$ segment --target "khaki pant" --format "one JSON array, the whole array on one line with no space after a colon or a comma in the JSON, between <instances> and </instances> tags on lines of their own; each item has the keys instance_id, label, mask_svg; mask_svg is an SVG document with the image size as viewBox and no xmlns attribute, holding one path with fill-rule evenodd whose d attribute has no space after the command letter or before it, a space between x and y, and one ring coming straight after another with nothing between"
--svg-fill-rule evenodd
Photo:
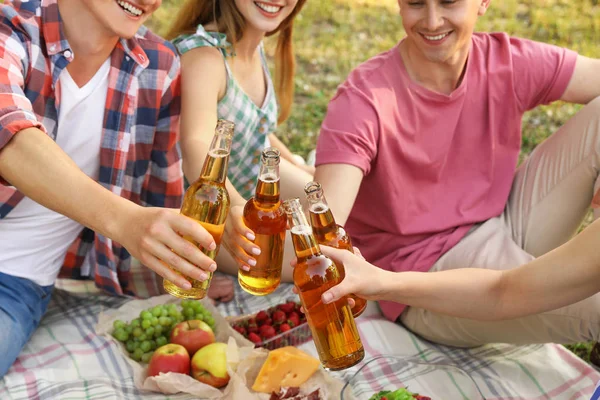
<instances>
[{"instance_id":1,"label":"khaki pant","mask_svg":"<svg viewBox=\"0 0 600 400\"><path fill-rule=\"evenodd\" d=\"M571 238L586 215L593 197L600 190L600 97L585 107L554 134L537 147L517 171L509 199L503 214L474 227L465 238L436 262L430 271L437 271L464 268L509 269L523 264L557 247ZM522 344L554 342L563 344L584 341L600 341L600 293L570 306L544 313L516 319L492 322L484 322L441 315L422 309L410 307L400 317L402 323L412 331L433 342L462 347L469 347L494 342ZM594 209L594 218L600 217L600 209Z\"/></svg>"}]
</instances>

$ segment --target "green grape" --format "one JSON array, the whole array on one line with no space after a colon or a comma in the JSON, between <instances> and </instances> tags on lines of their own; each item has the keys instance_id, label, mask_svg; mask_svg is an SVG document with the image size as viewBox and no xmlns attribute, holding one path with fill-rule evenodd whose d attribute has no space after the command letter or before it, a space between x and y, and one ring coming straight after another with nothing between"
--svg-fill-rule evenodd
<instances>
[{"instance_id":1,"label":"green grape","mask_svg":"<svg viewBox=\"0 0 600 400\"><path fill-rule=\"evenodd\" d=\"M143 334L138 337L139 341L142 342L146 340L147 340L147 335L143 333Z\"/></svg>"},{"instance_id":2,"label":"green grape","mask_svg":"<svg viewBox=\"0 0 600 400\"><path fill-rule=\"evenodd\" d=\"M151 344L149 340L144 340L140 345L140 349L145 353L151 350Z\"/></svg>"},{"instance_id":3,"label":"green grape","mask_svg":"<svg viewBox=\"0 0 600 400\"><path fill-rule=\"evenodd\" d=\"M127 351L130 353L132 353L135 349L136 348L135 343L133 340L128 340L126 344Z\"/></svg>"},{"instance_id":4,"label":"green grape","mask_svg":"<svg viewBox=\"0 0 600 400\"><path fill-rule=\"evenodd\" d=\"M118 340L122 342L126 342L129 338L129 334L123 329L125 328L119 328L114 331L113 336Z\"/></svg>"},{"instance_id":5,"label":"green grape","mask_svg":"<svg viewBox=\"0 0 600 400\"><path fill-rule=\"evenodd\" d=\"M141 336L143 334L143 330L139 327L135 327L132 332L132 335L137 338Z\"/></svg>"},{"instance_id":6,"label":"green grape","mask_svg":"<svg viewBox=\"0 0 600 400\"><path fill-rule=\"evenodd\" d=\"M134 340L134 350L140 347L140 342L138 340Z\"/></svg>"},{"instance_id":7,"label":"green grape","mask_svg":"<svg viewBox=\"0 0 600 400\"><path fill-rule=\"evenodd\" d=\"M156 339L156 343L158 347L160 347L168 343L168 339L164 336L160 336Z\"/></svg>"},{"instance_id":8,"label":"green grape","mask_svg":"<svg viewBox=\"0 0 600 400\"><path fill-rule=\"evenodd\" d=\"M113 328L116 330L120 328L125 328L126 324L121 320L115 320L113 323Z\"/></svg>"},{"instance_id":9,"label":"green grape","mask_svg":"<svg viewBox=\"0 0 600 400\"><path fill-rule=\"evenodd\" d=\"M154 327L150 327L145 330L146 337L147 336L149 338L153 336L155 332L155 328Z\"/></svg>"},{"instance_id":10,"label":"green grape","mask_svg":"<svg viewBox=\"0 0 600 400\"><path fill-rule=\"evenodd\" d=\"M159 319L160 326L161 325L165 327L169 327L172 323L172 320L168 317L165 316L161 316Z\"/></svg>"},{"instance_id":11,"label":"green grape","mask_svg":"<svg viewBox=\"0 0 600 400\"><path fill-rule=\"evenodd\" d=\"M144 329L146 329L150 327L152 325L150 320L148 319L143 319L141 323L141 327Z\"/></svg>"},{"instance_id":12,"label":"green grape","mask_svg":"<svg viewBox=\"0 0 600 400\"><path fill-rule=\"evenodd\" d=\"M149 363L150 359L152 358L153 352L146 352L148 353L144 353L141 357L141 362L145 363Z\"/></svg>"},{"instance_id":13,"label":"green grape","mask_svg":"<svg viewBox=\"0 0 600 400\"><path fill-rule=\"evenodd\" d=\"M181 314L179 310L171 308L170 310L169 308L169 316L173 318L178 318Z\"/></svg>"},{"instance_id":14,"label":"green grape","mask_svg":"<svg viewBox=\"0 0 600 400\"><path fill-rule=\"evenodd\" d=\"M160 317L162 313L162 307L157 305L153 308L152 309L152 315L155 317Z\"/></svg>"},{"instance_id":15,"label":"green grape","mask_svg":"<svg viewBox=\"0 0 600 400\"><path fill-rule=\"evenodd\" d=\"M183 307L181 308L185 308L190 304L190 300L188 299L183 299L185 300L181 300L180 305Z\"/></svg>"},{"instance_id":16,"label":"green grape","mask_svg":"<svg viewBox=\"0 0 600 400\"><path fill-rule=\"evenodd\" d=\"M140 318L143 320L150 320L152 317L153 316L152 313L147 310L145 310L140 313Z\"/></svg>"},{"instance_id":17,"label":"green grape","mask_svg":"<svg viewBox=\"0 0 600 400\"><path fill-rule=\"evenodd\" d=\"M201 303L197 301L193 301L192 305L192 309L197 313L203 310L203 307Z\"/></svg>"},{"instance_id":18,"label":"green grape","mask_svg":"<svg viewBox=\"0 0 600 400\"><path fill-rule=\"evenodd\" d=\"M151 320L151 324L154 325L158 324L158 317L154 317L154 315Z\"/></svg>"},{"instance_id":19,"label":"green grape","mask_svg":"<svg viewBox=\"0 0 600 400\"><path fill-rule=\"evenodd\" d=\"M131 335L133 331L133 327L130 325L126 325L124 328L126 332L130 335Z\"/></svg>"},{"instance_id":20,"label":"green grape","mask_svg":"<svg viewBox=\"0 0 600 400\"><path fill-rule=\"evenodd\" d=\"M135 361L141 361L141 358L144 353L141 348L136 348L131 356Z\"/></svg>"},{"instance_id":21,"label":"green grape","mask_svg":"<svg viewBox=\"0 0 600 400\"><path fill-rule=\"evenodd\" d=\"M162 308L161 311L161 317L168 317L169 313L167 309L166 308Z\"/></svg>"},{"instance_id":22,"label":"green grape","mask_svg":"<svg viewBox=\"0 0 600 400\"><path fill-rule=\"evenodd\" d=\"M190 308L187 308L183 310L183 315L187 317L193 317L195 314L194 310Z\"/></svg>"},{"instance_id":23,"label":"green grape","mask_svg":"<svg viewBox=\"0 0 600 400\"><path fill-rule=\"evenodd\" d=\"M140 319L136 318L137 319L132 320L130 324L133 328L139 327L141 326L141 322Z\"/></svg>"},{"instance_id":24,"label":"green grape","mask_svg":"<svg viewBox=\"0 0 600 400\"><path fill-rule=\"evenodd\" d=\"M212 326L214 326L215 322L214 318L211 316L207 317L204 321L209 325Z\"/></svg>"},{"instance_id":25,"label":"green grape","mask_svg":"<svg viewBox=\"0 0 600 400\"><path fill-rule=\"evenodd\" d=\"M164 329L162 325L156 325L155 327L154 325L155 333L156 334L160 334L158 335L162 334L165 329Z\"/></svg>"},{"instance_id":26,"label":"green grape","mask_svg":"<svg viewBox=\"0 0 600 400\"><path fill-rule=\"evenodd\" d=\"M157 345L156 340L153 339L149 341L151 345L151 349L152 351L156 349L157 347Z\"/></svg>"}]
</instances>

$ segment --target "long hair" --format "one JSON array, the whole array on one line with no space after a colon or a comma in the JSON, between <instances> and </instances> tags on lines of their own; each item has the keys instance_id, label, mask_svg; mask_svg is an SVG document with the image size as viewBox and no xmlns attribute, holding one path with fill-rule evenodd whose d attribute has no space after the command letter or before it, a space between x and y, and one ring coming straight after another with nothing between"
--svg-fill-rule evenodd
<instances>
[{"instance_id":1,"label":"long hair","mask_svg":"<svg viewBox=\"0 0 600 400\"><path fill-rule=\"evenodd\" d=\"M218 32L225 34L229 42L234 46L242 37L246 22L232 0L187 0L180 8L174 23L165 38L171 40L182 34L187 34L195 32L198 25L216 24ZM269 36L279 33L275 54L275 88L279 105L278 123L283 123L290 115L293 101L294 89L294 78L296 66L293 45L293 20L305 4L306 0L298 0L297 5L289 16L281 23L277 29L267 34Z\"/></svg>"}]
</instances>

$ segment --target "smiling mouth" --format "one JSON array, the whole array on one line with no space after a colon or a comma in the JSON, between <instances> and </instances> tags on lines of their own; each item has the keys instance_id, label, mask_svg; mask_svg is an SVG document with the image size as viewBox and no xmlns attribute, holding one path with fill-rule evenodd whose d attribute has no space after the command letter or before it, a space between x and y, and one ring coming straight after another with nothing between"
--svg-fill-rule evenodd
<instances>
[{"instance_id":1,"label":"smiling mouth","mask_svg":"<svg viewBox=\"0 0 600 400\"><path fill-rule=\"evenodd\" d=\"M431 41L440 41L442 40L452 33L452 31L451 31L437 35L429 35L421 34L426 40Z\"/></svg>"},{"instance_id":2,"label":"smiling mouth","mask_svg":"<svg viewBox=\"0 0 600 400\"><path fill-rule=\"evenodd\" d=\"M131 16L135 17L139 17L143 14L143 10L140 9L136 7L132 4L122 0L116 0L117 4L128 14Z\"/></svg>"},{"instance_id":3,"label":"smiling mouth","mask_svg":"<svg viewBox=\"0 0 600 400\"><path fill-rule=\"evenodd\" d=\"M276 14L284 7L280 6L277 6L265 3L255 1L254 4L262 10L267 13L272 14Z\"/></svg>"}]
</instances>

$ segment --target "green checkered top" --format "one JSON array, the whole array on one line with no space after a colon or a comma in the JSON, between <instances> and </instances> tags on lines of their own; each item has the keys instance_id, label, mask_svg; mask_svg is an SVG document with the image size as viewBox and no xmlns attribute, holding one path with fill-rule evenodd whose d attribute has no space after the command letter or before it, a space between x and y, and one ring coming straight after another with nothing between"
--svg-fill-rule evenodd
<instances>
[{"instance_id":1,"label":"green checkered top","mask_svg":"<svg viewBox=\"0 0 600 400\"><path fill-rule=\"evenodd\" d=\"M199 25L196 32L192 34L181 35L174 40L175 45L181 54L199 47L211 46L219 49L223 55L227 74L227 89L223 98L219 101L217 109L218 118L229 120L235 123L235 130L233 139L228 172L228 178L240 194L247 199L253 196L260 168L260 155L263 149L269 146L268 134L275 131L277 124L277 103L273 85L268 68L262 45L260 49L264 72L267 83L267 93L261 108L256 105L236 82L227 61L233 52L230 43L228 43L224 34L216 32L207 32L203 26Z\"/></svg>"}]
</instances>

